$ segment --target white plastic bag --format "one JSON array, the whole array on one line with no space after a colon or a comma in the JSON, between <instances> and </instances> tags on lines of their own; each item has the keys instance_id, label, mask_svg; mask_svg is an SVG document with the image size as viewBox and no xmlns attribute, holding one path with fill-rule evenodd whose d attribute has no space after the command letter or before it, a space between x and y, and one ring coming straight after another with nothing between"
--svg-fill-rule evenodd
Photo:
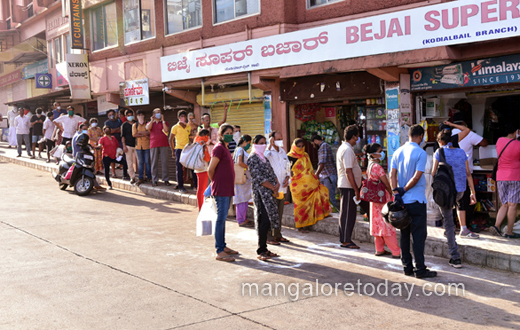
<instances>
[{"instance_id":1,"label":"white plastic bag","mask_svg":"<svg viewBox=\"0 0 520 330\"><path fill-rule=\"evenodd\" d=\"M65 153L66 147L64 145L61 145L57 146L51 150L50 154L52 157L61 158L61 156Z\"/></svg>"},{"instance_id":2,"label":"white plastic bag","mask_svg":"<svg viewBox=\"0 0 520 330\"><path fill-rule=\"evenodd\" d=\"M204 236L213 235L215 231L215 227L217 218L217 209L215 199L211 197L210 198L206 198L200 211L196 221L196 236Z\"/></svg>"},{"instance_id":3,"label":"white plastic bag","mask_svg":"<svg viewBox=\"0 0 520 330\"><path fill-rule=\"evenodd\" d=\"M206 163L204 160L204 148L201 144L197 143L192 143L185 146L181 153L180 159L180 163L185 167L189 169L198 170L204 170L206 167Z\"/></svg>"}]
</instances>

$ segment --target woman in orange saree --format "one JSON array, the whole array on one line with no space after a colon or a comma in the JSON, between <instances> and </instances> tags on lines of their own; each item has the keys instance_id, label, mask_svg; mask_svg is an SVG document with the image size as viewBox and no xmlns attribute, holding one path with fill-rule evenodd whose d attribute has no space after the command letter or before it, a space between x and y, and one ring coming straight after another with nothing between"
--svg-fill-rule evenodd
<instances>
[{"instance_id":1,"label":"woman in orange saree","mask_svg":"<svg viewBox=\"0 0 520 330\"><path fill-rule=\"evenodd\" d=\"M303 228L313 225L318 221L322 220L330 214L330 206L328 189L324 185L320 184L319 180L315 174L309 156L305 151L303 139L296 139L291 147L291 151L287 154L292 163L291 183L290 188L294 205L295 226L302 232L309 232Z\"/></svg>"}]
</instances>

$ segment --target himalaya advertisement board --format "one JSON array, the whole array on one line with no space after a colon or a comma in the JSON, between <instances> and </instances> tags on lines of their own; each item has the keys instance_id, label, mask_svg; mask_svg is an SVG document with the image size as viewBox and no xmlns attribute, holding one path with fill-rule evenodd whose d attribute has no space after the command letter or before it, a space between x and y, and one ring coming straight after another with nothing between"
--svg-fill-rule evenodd
<instances>
[{"instance_id":1,"label":"himalaya advertisement board","mask_svg":"<svg viewBox=\"0 0 520 330\"><path fill-rule=\"evenodd\" d=\"M475 60L434 67L415 69L410 69L411 81L411 91L422 91L481 86L512 83L520 82L520 55L511 55L501 57Z\"/></svg>"}]
</instances>

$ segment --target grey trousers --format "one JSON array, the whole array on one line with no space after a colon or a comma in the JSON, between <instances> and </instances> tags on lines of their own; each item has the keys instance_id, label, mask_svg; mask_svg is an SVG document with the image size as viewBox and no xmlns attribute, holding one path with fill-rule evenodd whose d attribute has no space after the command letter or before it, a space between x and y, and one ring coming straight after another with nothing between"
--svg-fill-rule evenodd
<instances>
[{"instance_id":1,"label":"grey trousers","mask_svg":"<svg viewBox=\"0 0 520 330\"><path fill-rule=\"evenodd\" d=\"M453 208L445 208L438 206L445 221L443 222L445 230L448 243L449 251L450 255L452 259L456 260L460 259L460 254L458 250L458 246L456 242L455 229L453 214ZM464 192L459 192L456 197L456 201L459 201L463 196Z\"/></svg>"},{"instance_id":2,"label":"grey trousers","mask_svg":"<svg viewBox=\"0 0 520 330\"><path fill-rule=\"evenodd\" d=\"M28 156L32 156L31 151L31 146L30 135L28 134L18 134L16 135L17 141L17 147L18 155L21 156L22 152L22 145L23 141L25 141L26 149Z\"/></svg>"},{"instance_id":3,"label":"grey trousers","mask_svg":"<svg viewBox=\"0 0 520 330\"><path fill-rule=\"evenodd\" d=\"M170 147L158 147L156 148L150 148L151 169L152 175L152 182L157 183L159 179L158 174L159 160L159 156L161 161L162 169L161 173L162 175L162 179L164 182L169 181L168 164L168 158L171 152Z\"/></svg>"}]
</instances>

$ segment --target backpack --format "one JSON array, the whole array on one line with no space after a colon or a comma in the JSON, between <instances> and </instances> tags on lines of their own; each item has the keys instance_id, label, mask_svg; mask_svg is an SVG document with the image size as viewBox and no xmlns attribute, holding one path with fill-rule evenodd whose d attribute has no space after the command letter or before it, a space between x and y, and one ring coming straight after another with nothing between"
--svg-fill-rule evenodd
<instances>
[{"instance_id":1,"label":"backpack","mask_svg":"<svg viewBox=\"0 0 520 330\"><path fill-rule=\"evenodd\" d=\"M436 203L441 207L447 208L451 208L454 206L457 194L452 166L447 163L445 156L444 148L439 148L439 162L438 166L437 171L433 179L432 185L433 191L433 198Z\"/></svg>"}]
</instances>

